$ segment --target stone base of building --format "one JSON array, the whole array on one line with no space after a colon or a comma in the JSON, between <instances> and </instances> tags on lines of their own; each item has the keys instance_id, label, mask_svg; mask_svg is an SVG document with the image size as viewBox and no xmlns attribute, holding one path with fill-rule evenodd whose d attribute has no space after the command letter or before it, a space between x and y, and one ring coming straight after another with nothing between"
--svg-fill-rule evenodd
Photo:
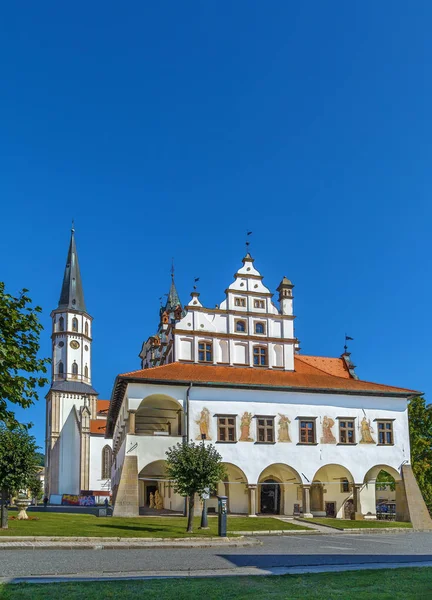
<instances>
[{"instance_id":1,"label":"stone base of building","mask_svg":"<svg viewBox=\"0 0 432 600\"><path fill-rule=\"evenodd\" d=\"M115 495L115 502L113 512L113 517L135 517L139 516L138 476L138 460L136 456L127 456L124 460L118 486Z\"/></svg>"}]
</instances>

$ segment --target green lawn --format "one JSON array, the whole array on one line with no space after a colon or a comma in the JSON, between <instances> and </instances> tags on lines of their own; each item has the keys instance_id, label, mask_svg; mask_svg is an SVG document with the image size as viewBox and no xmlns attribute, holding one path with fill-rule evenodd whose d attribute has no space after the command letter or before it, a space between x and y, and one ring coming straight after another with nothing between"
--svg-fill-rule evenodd
<instances>
[{"instance_id":1,"label":"green lawn","mask_svg":"<svg viewBox=\"0 0 432 600\"><path fill-rule=\"evenodd\" d=\"M61 597L70 600L80 600L84 598L95 600L104 600L108 598L117 598L123 600L135 600L140 597L150 600L190 600L194 598L207 598L213 600L261 600L265 599L314 600L410 600L432 598L432 568L402 568L394 570L358 571L293 576L244 577L158 580L115 582L36 584L0 585L0 597L4 600L56 600Z\"/></svg>"},{"instance_id":2,"label":"green lawn","mask_svg":"<svg viewBox=\"0 0 432 600\"><path fill-rule=\"evenodd\" d=\"M9 530L0 530L0 540L2 535L31 536L60 536L113 537L159 537L163 538L178 537L187 537L191 535L186 533L186 517L141 517L137 518L101 517L86 514L52 513L29 513L30 516L36 516L40 519L27 521L9 520ZM286 522L273 518L228 517L228 531L289 530L296 530L307 529L307 526ZM210 529L206 530L199 530L200 518L196 517L194 521L194 536L217 536L217 517L208 518Z\"/></svg>"},{"instance_id":3,"label":"green lawn","mask_svg":"<svg viewBox=\"0 0 432 600\"><path fill-rule=\"evenodd\" d=\"M412 528L411 523L390 521L367 521L369 520L358 521L346 519L320 518L314 518L312 519L305 519L305 521L318 524L328 525L338 529L350 529L373 528L392 528L397 527L408 528Z\"/></svg>"}]
</instances>

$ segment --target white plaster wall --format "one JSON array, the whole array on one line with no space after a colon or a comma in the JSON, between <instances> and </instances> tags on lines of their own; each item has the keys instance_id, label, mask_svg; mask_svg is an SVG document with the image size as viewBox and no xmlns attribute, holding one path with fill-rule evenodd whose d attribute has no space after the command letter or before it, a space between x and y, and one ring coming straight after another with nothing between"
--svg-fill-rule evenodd
<instances>
[{"instance_id":1,"label":"white plaster wall","mask_svg":"<svg viewBox=\"0 0 432 600\"><path fill-rule=\"evenodd\" d=\"M102 463L102 450L107 445L112 449L112 440L108 440L101 436L90 436L90 458L89 481L89 489L95 491L110 491L111 487L111 483L110 479L101 479Z\"/></svg>"},{"instance_id":2,"label":"white plaster wall","mask_svg":"<svg viewBox=\"0 0 432 600\"><path fill-rule=\"evenodd\" d=\"M58 494L79 494L80 490L80 436L76 417L73 410L70 410L67 416L59 438L60 447L59 458L59 483Z\"/></svg>"}]
</instances>

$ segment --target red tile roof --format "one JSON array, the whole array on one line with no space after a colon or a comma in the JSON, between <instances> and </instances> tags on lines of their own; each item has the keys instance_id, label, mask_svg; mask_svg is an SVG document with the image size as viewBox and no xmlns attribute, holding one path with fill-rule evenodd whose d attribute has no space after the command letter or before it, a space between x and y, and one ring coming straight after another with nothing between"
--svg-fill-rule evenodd
<instances>
[{"instance_id":1,"label":"red tile roof","mask_svg":"<svg viewBox=\"0 0 432 600\"><path fill-rule=\"evenodd\" d=\"M314 356L302 355L295 355L295 363L302 362L309 364L331 375L348 379L352 378L346 365L345 361L341 358L335 358Z\"/></svg>"},{"instance_id":2,"label":"red tile roof","mask_svg":"<svg viewBox=\"0 0 432 600\"><path fill-rule=\"evenodd\" d=\"M106 411L109 409L110 401L108 400L102 400L98 399L97 402L97 412Z\"/></svg>"},{"instance_id":3,"label":"red tile roof","mask_svg":"<svg viewBox=\"0 0 432 600\"><path fill-rule=\"evenodd\" d=\"M359 392L395 394L408 396L421 393L413 390L357 380L347 376L343 364L337 365L337 361L343 362L343 359L329 359L318 357L309 357L295 356L295 371L285 371L278 369L220 366L176 362L165 365L147 369L135 371L119 375L119 379L124 379L187 383L192 382L197 383L201 382L209 384L215 383L251 386L274 387L278 388L322 390L354 393ZM316 362L320 366L315 366L312 362Z\"/></svg>"},{"instance_id":4,"label":"red tile roof","mask_svg":"<svg viewBox=\"0 0 432 600\"><path fill-rule=\"evenodd\" d=\"M106 429L107 420L105 419L94 419L90 420L90 433L96 435L105 435Z\"/></svg>"}]
</instances>

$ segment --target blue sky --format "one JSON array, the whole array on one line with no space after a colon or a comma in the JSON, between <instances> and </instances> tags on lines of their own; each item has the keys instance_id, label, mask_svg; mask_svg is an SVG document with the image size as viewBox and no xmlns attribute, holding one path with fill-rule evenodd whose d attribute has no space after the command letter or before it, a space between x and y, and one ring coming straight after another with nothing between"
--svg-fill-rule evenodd
<instances>
[{"instance_id":1,"label":"blue sky","mask_svg":"<svg viewBox=\"0 0 432 600\"><path fill-rule=\"evenodd\" d=\"M431 35L432 6L429 2L252 2L205 2L75 2L9 3L1 8L0 29L0 227L0 276L12 294L25 286L43 310L42 353L50 355L50 311L58 301L69 239L70 221L74 218L87 306L94 318L93 381L102 398L109 398L115 374L139 368L138 354L142 343L157 327L159 297L169 289L171 257L175 256L176 280L182 301L187 302L195 277L200 277L201 301L211 307L220 302L244 254L245 229L253 230L251 251L267 285L274 290L284 274L295 282L296 331L304 353L335 356L342 352L345 331L354 338L351 355L362 378L431 392L430 344L431 250ZM37 440L44 445L44 399L19 417L34 422Z\"/></svg>"}]
</instances>

